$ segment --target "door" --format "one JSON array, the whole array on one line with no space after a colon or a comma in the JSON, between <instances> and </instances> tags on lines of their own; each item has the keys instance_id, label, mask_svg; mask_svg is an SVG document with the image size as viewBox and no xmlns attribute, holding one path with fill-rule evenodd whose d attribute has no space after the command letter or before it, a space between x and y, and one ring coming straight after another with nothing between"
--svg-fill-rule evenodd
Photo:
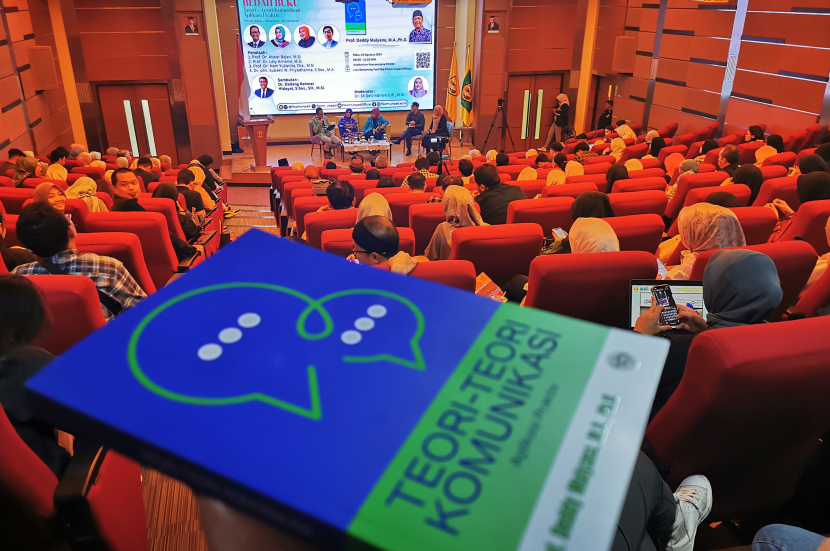
<instances>
[{"instance_id":1,"label":"door","mask_svg":"<svg viewBox=\"0 0 830 551\"><path fill-rule=\"evenodd\" d=\"M115 147L132 152L133 156L149 154L155 157L162 155L170 156L174 166L178 165L167 84L128 84L126 85L99 85L97 89L107 140L107 147Z\"/></svg>"},{"instance_id":2,"label":"door","mask_svg":"<svg viewBox=\"0 0 830 551\"><path fill-rule=\"evenodd\" d=\"M557 95L562 92L564 83L564 73L559 73L536 75L509 75L508 80L507 107L507 120L510 133L505 144L505 150L510 146L510 135L517 151L525 150L542 146L553 121L553 103Z\"/></svg>"}]
</instances>

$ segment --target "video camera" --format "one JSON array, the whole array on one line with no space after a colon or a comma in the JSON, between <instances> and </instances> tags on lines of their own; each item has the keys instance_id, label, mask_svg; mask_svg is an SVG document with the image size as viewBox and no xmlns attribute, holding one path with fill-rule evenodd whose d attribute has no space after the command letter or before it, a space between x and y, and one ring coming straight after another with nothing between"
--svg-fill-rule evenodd
<instances>
[{"instance_id":1,"label":"video camera","mask_svg":"<svg viewBox=\"0 0 830 551\"><path fill-rule=\"evenodd\" d=\"M432 136L428 138L428 142L432 148L439 152L443 151L446 147L450 140L450 137L438 136Z\"/></svg>"}]
</instances>

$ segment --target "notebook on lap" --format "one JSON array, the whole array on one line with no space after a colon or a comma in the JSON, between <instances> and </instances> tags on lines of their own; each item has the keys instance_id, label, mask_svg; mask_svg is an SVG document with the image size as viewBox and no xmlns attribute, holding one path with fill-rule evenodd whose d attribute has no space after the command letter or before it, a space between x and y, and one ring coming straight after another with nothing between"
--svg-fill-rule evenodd
<instances>
[{"instance_id":1,"label":"notebook on lap","mask_svg":"<svg viewBox=\"0 0 830 551\"><path fill-rule=\"evenodd\" d=\"M47 421L71 433L97 438L121 452L324 549L367 547L394 551L604 549L611 543L668 345L663 341L510 304L502 304L464 291L355 264L253 229L193 270L128 311L53 362L27 383L34 405Z\"/></svg>"}]
</instances>

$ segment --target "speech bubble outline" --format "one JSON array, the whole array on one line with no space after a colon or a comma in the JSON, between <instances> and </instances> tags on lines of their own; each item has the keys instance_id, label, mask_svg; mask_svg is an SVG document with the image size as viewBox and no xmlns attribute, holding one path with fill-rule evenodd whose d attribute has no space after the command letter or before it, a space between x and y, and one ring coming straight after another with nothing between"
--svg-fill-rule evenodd
<instances>
[{"instance_id":1,"label":"speech bubble outline","mask_svg":"<svg viewBox=\"0 0 830 551\"><path fill-rule=\"evenodd\" d=\"M367 363L386 361L418 370L426 369L419 343L425 328L424 318L419 308L409 300L395 293L372 289L360 289L337 292L316 300L296 290L278 285L255 282L234 282L197 288L172 298L153 309L139 324L133 332L128 343L127 358L132 374L145 388L158 395L173 401L194 405L218 406L239 404L255 401L259 401L312 420L322 419L322 411L316 367L310 364L307 369L311 408L307 408L258 392L235 396L216 398L190 396L166 389L151 380L142 370L137 358L137 346L143 331L157 316L170 307L191 297L218 290L238 288L259 288L285 293L306 302L307 306L301 313L296 324L297 333L303 339L313 341L324 339L332 333L334 325L330 315L322 305L326 302L345 296L360 295L378 295L396 300L407 306L416 318L417 328L409 343L415 360L409 360L386 354L370 356L344 356L343 361L349 363ZM318 333L306 332L305 325L308 316L315 310L324 321L324 329Z\"/></svg>"}]
</instances>

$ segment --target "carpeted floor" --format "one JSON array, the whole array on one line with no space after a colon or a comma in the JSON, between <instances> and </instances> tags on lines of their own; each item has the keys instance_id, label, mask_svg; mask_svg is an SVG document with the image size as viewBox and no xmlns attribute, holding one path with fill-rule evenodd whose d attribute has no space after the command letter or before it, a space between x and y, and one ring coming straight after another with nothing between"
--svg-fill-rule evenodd
<instances>
[{"instance_id":1,"label":"carpeted floor","mask_svg":"<svg viewBox=\"0 0 830 551\"><path fill-rule=\"evenodd\" d=\"M207 551L205 537L198 519L198 507L194 496L189 487L176 480L150 469L142 468L142 482L148 530L148 551Z\"/></svg>"}]
</instances>

